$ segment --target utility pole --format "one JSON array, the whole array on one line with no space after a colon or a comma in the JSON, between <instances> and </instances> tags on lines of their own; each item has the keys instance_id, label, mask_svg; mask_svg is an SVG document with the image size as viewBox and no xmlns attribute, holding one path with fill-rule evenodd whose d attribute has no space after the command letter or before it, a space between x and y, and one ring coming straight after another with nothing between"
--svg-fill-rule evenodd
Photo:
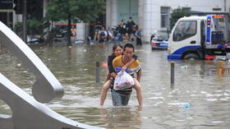
<instances>
[{"instance_id":1,"label":"utility pole","mask_svg":"<svg viewBox=\"0 0 230 129\"><path fill-rule=\"evenodd\" d=\"M23 0L23 39L26 44L27 42L27 0Z\"/></svg>"},{"instance_id":2,"label":"utility pole","mask_svg":"<svg viewBox=\"0 0 230 129\"><path fill-rule=\"evenodd\" d=\"M131 7L132 7L131 4L131 0L129 0L129 14L128 18L131 17L131 12L132 14Z\"/></svg>"}]
</instances>

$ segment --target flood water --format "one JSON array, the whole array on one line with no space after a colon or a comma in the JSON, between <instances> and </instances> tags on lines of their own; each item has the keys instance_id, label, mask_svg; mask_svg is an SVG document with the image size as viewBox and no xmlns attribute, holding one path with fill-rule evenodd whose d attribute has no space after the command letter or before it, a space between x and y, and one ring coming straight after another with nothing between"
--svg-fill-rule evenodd
<instances>
[{"instance_id":1,"label":"flood water","mask_svg":"<svg viewBox=\"0 0 230 129\"><path fill-rule=\"evenodd\" d=\"M45 104L57 112L69 118L82 123L102 127L109 129L227 129L230 125L230 72L225 73L223 77L216 75L216 66L215 62L209 61L195 61L191 62L175 61L175 85L170 85L170 63L167 59L167 51L152 51L149 44L141 47L136 47L136 53L140 61L143 69L141 84L143 86L144 104L142 108L139 109L134 89L128 106L120 107L112 107L110 91L103 107L99 107L99 97L101 86L105 79L107 73L106 60L107 56L111 53L112 48L112 44L104 46L92 45L81 45L70 47L72 48L56 46L52 47L42 46L33 46L32 48L35 52L61 82L64 87L65 94L61 100ZM5 51L0 51L0 72L2 73L28 93L31 94L31 87L34 82L34 76L12 55ZM100 75L101 83L95 83L96 60L101 63L101 71ZM0 114L7 114L11 112L6 105L1 101L0 104Z\"/></svg>"}]
</instances>

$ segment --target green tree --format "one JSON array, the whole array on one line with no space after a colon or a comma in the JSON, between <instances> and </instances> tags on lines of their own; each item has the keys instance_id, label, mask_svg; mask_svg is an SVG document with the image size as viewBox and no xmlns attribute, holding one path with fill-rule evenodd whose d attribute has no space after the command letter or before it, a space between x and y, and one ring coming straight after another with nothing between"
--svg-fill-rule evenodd
<instances>
[{"instance_id":1,"label":"green tree","mask_svg":"<svg viewBox=\"0 0 230 129\"><path fill-rule=\"evenodd\" d=\"M171 15L170 26L170 28L174 28L173 27L179 18L186 16L190 16L191 15L191 11L189 9L183 8L176 8L178 9L174 9Z\"/></svg>"},{"instance_id":2,"label":"green tree","mask_svg":"<svg viewBox=\"0 0 230 129\"><path fill-rule=\"evenodd\" d=\"M48 4L48 10L47 17L48 19L53 21L64 20L68 20L68 45L71 45L70 36L71 21L73 20L76 21L91 22L95 20L99 15L105 13L105 0L50 0Z\"/></svg>"}]
</instances>

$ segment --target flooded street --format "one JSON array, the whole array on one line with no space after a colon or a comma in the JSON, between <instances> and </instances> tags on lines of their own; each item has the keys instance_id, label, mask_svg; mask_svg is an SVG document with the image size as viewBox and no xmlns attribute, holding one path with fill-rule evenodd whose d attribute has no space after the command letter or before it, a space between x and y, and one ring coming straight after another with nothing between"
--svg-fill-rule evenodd
<instances>
[{"instance_id":1,"label":"flooded street","mask_svg":"<svg viewBox=\"0 0 230 129\"><path fill-rule=\"evenodd\" d=\"M82 45L74 46L70 48L66 47L61 47L33 46L32 48L35 52L61 82L64 87L65 93L64 97L60 100L46 104L52 109L68 118L75 120L79 122L96 126L103 127L107 129L227 129L230 125L230 75L229 71L222 77L217 76L216 71L216 64L211 61L195 61L191 62L175 61L175 85L170 85L170 63L167 59L167 51L152 51L149 43L140 47L136 47L136 54L141 62L143 71L142 76L141 83L143 87L144 103L143 107L139 109L134 89L128 106L122 107L112 107L110 91L103 107L99 107L99 98L101 87L106 77L107 71L106 63L107 57L112 52L112 44L104 46L92 45ZM0 51L0 72L31 95L31 87L34 82L34 76L12 55L4 51ZM96 83L95 78L96 64L97 60L101 63L100 72L101 83ZM8 107L0 100L0 114L10 114Z\"/></svg>"}]
</instances>

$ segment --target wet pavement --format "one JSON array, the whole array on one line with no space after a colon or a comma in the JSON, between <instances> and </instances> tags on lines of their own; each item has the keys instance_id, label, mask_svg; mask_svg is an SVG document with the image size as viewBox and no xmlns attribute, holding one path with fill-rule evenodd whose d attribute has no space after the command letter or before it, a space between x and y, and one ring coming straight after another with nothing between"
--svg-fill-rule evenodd
<instances>
[{"instance_id":1,"label":"wet pavement","mask_svg":"<svg viewBox=\"0 0 230 129\"><path fill-rule=\"evenodd\" d=\"M72 48L56 46L51 47L43 46L34 46L32 47L35 52L50 69L63 85L65 90L65 94L63 98L55 102L47 103L49 107L61 114L76 121L109 129L227 129L230 125L230 85L229 87L230 72L228 72L222 77L217 75L215 62L209 61L175 61L175 85L170 85L170 63L167 59L167 51L152 51L150 45L146 44L141 47L136 47L136 53L142 64L143 73L141 83L143 87L144 103L143 107L139 109L134 89L129 104L130 105L123 107L113 107L109 91L104 107L99 107L99 96L101 86L105 79L107 73L106 60L107 56L111 54L112 44L103 46L101 45L83 45L72 46ZM0 51L0 72L2 73L28 93L31 94L31 86L34 82L34 76L25 68L21 64L16 58L5 51ZM101 83L95 83L96 60L101 62L101 74L100 72ZM0 114L10 114L8 107L0 100Z\"/></svg>"}]
</instances>

